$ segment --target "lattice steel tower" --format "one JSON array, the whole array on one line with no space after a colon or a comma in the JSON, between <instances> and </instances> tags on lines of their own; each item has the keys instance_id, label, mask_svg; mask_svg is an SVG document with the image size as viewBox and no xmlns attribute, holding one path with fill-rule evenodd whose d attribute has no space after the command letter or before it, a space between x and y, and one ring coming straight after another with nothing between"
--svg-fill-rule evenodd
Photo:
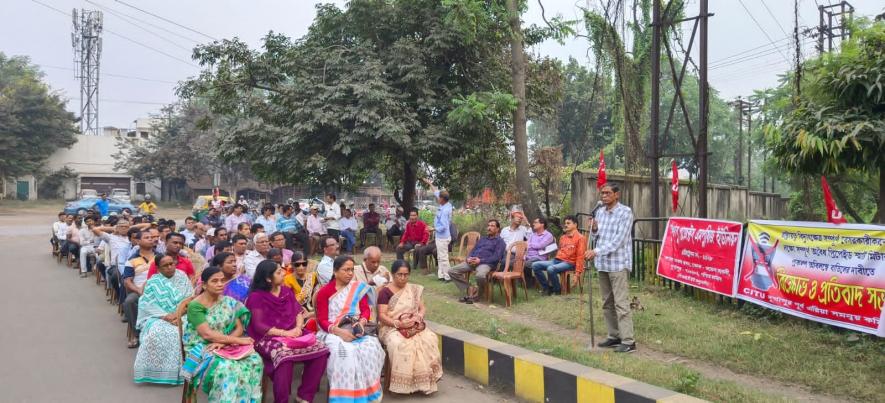
<instances>
[{"instance_id":1,"label":"lattice steel tower","mask_svg":"<svg viewBox=\"0 0 885 403\"><path fill-rule=\"evenodd\" d=\"M99 92L99 70L102 45L101 35L103 24L103 16L101 11L81 10L74 9L72 13L73 26L72 39L72 46L74 50L75 77L80 80L80 129L82 134L95 135L100 135L98 122L99 110L98 96Z\"/></svg>"}]
</instances>

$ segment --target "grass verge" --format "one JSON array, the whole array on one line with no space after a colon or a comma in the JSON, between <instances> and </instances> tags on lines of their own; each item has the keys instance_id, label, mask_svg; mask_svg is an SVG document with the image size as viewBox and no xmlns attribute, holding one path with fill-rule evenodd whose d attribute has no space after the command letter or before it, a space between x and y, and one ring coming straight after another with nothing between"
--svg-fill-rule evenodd
<instances>
[{"instance_id":1,"label":"grass verge","mask_svg":"<svg viewBox=\"0 0 885 403\"><path fill-rule=\"evenodd\" d=\"M885 394L885 384L880 380L885 368L885 342L872 336L839 330L811 322L776 314L747 304L743 309L695 300L675 291L656 287L644 286L630 290L632 295L638 296L645 310L634 312L634 324L638 343L643 347L730 369L734 372L803 386L814 392L847 397L860 401L880 401ZM524 329L516 328L517 332L527 332L531 334L501 339L534 350L551 349L551 355L586 364L646 382L712 400L727 401L754 401L761 396L751 391L742 390L740 385L712 381L701 376L693 382L693 371L686 367L650 363L649 359L642 360L640 364L629 358L587 354L555 338L545 339L543 343L534 343L545 336L535 328ZM509 309L512 314L520 315L589 333L588 314L587 295L580 301L576 295L553 297L540 297L533 290L529 290L530 301L526 303L522 297ZM445 324L493 337L495 333L489 329L488 315L473 309L464 310L464 305L447 303L458 294L454 286L440 283L430 277L418 275L412 280L432 290L433 308L431 318ZM604 336L604 325L601 319L601 304L597 296L594 303L598 336ZM481 315L477 324L461 317L469 313ZM696 393L679 389L692 389L692 384L696 384ZM501 304L503 299L496 294L496 303Z\"/></svg>"}]
</instances>

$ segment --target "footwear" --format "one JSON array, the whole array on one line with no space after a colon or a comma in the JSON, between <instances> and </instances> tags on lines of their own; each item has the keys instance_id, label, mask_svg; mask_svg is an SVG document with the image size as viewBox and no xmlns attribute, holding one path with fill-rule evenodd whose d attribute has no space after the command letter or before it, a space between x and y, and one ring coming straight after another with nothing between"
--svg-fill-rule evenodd
<instances>
[{"instance_id":1,"label":"footwear","mask_svg":"<svg viewBox=\"0 0 885 403\"><path fill-rule=\"evenodd\" d=\"M468 297L466 296L459 299L458 302L465 303L469 303L467 302L472 300ZM471 301L470 303L472 303Z\"/></svg>"},{"instance_id":2,"label":"footwear","mask_svg":"<svg viewBox=\"0 0 885 403\"><path fill-rule=\"evenodd\" d=\"M636 347L635 343L633 344L621 344L617 346L614 350L615 352L622 353L631 353L635 351Z\"/></svg>"},{"instance_id":3,"label":"footwear","mask_svg":"<svg viewBox=\"0 0 885 403\"><path fill-rule=\"evenodd\" d=\"M132 349L137 348L139 345L139 343L137 339L135 340L130 340L127 345L127 348Z\"/></svg>"},{"instance_id":4,"label":"footwear","mask_svg":"<svg viewBox=\"0 0 885 403\"><path fill-rule=\"evenodd\" d=\"M598 347L603 348L607 348L619 346L621 344L621 340L619 339L606 338L605 340L597 344Z\"/></svg>"},{"instance_id":5,"label":"footwear","mask_svg":"<svg viewBox=\"0 0 885 403\"><path fill-rule=\"evenodd\" d=\"M88 276L87 273L80 273L79 277L82 278L86 278Z\"/></svg>"},{"instance_id":6,"label":"footwear","mask_svg":"<svg viewBox=\"0 0 885 403\"><path fill-rule=\"evenodd\" d=\"M472 298L467 297L467 299L463 302L466 304L474 304L475 300Z\"/></svg>"}]
</instances>

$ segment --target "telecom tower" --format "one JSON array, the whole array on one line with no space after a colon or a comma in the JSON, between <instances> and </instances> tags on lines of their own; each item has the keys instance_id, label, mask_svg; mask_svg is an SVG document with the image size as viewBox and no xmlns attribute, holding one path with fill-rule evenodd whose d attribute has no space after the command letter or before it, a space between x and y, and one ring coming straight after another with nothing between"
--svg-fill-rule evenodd
<instances>
[{"instance_id":1,"label":"telecom tower","mask_svg":"<svg viewBox=\"0 0 885 403\"><path fill-rule=\"evenodd\" d=\"M73 26L72 39L72 46L74 50L75 77L80 80L81 85L80 94L80 129L82 134L99 135L98 115L99 71L102 42L101 35L103 23L102 11L80 10L74 9L72 13Z\"/></svg>"}]
</instances>

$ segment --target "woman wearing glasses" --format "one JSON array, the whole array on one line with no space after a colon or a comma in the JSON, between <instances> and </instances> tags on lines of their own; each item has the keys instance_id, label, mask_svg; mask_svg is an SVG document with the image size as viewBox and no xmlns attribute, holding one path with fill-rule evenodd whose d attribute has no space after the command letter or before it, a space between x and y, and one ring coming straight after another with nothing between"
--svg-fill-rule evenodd
<instances>
[{"instance_id":1,"label":"woman wearing glasses","mask_svg":"<svg viewBox=\"0 0 885 403\"><path fill-rule=\"evenodd\" d=\"M307 260L301 251L295 251L291 257L292 273L285 276L284 281L284 285L290 287L294 292L298 303L308 312L313 312L313 296L317 287L317 272L307 272Z\"/></svg>"}]
</instances>

